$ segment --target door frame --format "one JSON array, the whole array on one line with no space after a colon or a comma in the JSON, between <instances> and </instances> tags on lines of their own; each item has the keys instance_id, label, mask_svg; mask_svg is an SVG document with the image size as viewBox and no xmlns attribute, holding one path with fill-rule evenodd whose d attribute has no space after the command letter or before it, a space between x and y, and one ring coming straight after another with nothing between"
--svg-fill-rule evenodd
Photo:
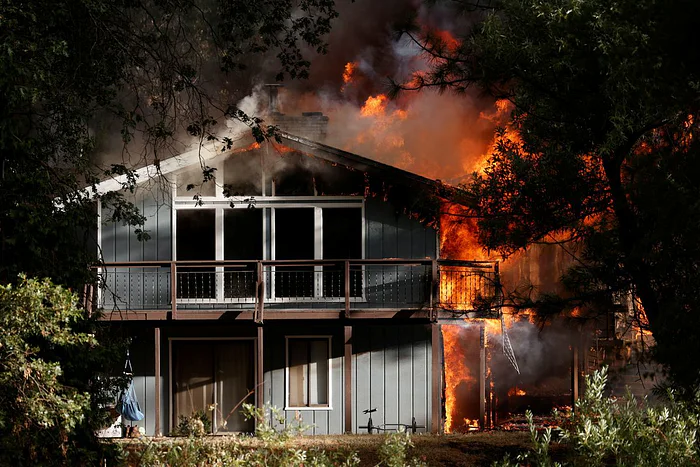
<instances>
[{"instance_id":1,"label":"door frame","mask_svg":"<svg viewBox=\"0 0 700 467\"><path fill-rule=\"evenodd\" d=\"M168 337L168 369L169 381L168 385L169 417L169 421L168 434L176 425L174 407L173 384L174 375L173 372L173 354L172 347L173 341L251 341L253 344L253 383L258 382L257 365L257 356L258 352L256 351L258 344L256 337ZM262 388L255 387L254 398L258 391L262 391Z\"/></svg>"}]
</instances>

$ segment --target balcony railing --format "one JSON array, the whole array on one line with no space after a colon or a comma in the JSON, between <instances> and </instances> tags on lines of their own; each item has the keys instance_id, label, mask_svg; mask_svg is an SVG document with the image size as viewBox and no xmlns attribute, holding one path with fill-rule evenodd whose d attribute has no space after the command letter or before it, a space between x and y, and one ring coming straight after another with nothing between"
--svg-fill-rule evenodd
<instances>
[{"instance_id":1,"label":"balcony railing","mask_svg":"<svg viewBox=\"0 0 700 467\"><path fill-rule=\"evenodd\" d=\"M344 310L347 316L353 310L398 309L402 310L443 308L453 310L471 310L481 298L493 297L497 291L498 272L496 263L457 261L394 259L366 259L362 260L254 261L186 261L105 263L97 267L99 281L96 305L107 311L140 311L229 310L255 310L255 318L262 320L263 309L280 310L316 309L329 310Z\"/></svg>"}]
</instances>

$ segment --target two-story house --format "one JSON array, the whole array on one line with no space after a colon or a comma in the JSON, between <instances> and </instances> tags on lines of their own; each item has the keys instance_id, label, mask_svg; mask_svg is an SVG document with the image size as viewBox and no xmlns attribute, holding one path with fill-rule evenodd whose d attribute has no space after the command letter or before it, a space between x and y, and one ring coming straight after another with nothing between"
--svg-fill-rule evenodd
<instances>
[{"instance_id":1,"label":"two-story house","mask_svg":"<svg viewBox=\"0 0 700 467\"><path fill-rule=\"evenodd\" d=\"M440 183L321 143L328 117L313 112L297 117L274 115L282 131L280 143L256 144L251 137L240 138L227 152L212 144L161 162L158 177L149 177L155 168L145 167L133 200L145 216L150 240L140 242L129 227L108 221L110 214L99 208L100 286L96 297L106 320L120 321L132 339L131 351L137 395L146 417L141 423L148 435L171 432L179 417L201 409L210 414L214 432L252 431L253 426L240 415L240 401L281 408L289 419L300 416L315 434L358 433L367 422L366 409L375 408L373 424L416 424L420 431L440 431L442 416L442 351L438 319L453 316L445 309L469 310L477 294L492 294L498 274L492 263L444 261L439 257L438 233L431 222L438 215ZM102 192L120 189L120 180L107 180L97 187ZM216 169L211 180L203 181L202 166Z\"/></svg>"}]
</instances>

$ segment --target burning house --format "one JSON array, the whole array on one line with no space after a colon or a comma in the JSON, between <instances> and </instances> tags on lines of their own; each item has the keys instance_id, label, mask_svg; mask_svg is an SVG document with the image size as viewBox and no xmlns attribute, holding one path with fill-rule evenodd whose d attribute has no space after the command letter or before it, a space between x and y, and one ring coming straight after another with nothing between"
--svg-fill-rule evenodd
<instances>
[{"instance_id":1,"label":"burning house","mask_svg":"<svg viewBox=\"0 0 700 467\"><path fill-rule=\"evenodd\" d=\"M120 323L132 340L131 350L137 394L146 417L142 423L148 435L171 433L180 419L201 411L207 415L215 433L251 431L254 426L241 415L241 402L279 407L288 421L299 417L313 434L362 433L378 426L390 429L403 425L421 432L460 432L496 426L526 409L549 413L553 407L570 405L577 396L581 375L602 361L591 349L604 348L616 332L597 333L592 345L590 329L553 324L541 329L526 317L503 315L501 292L527 282L554 289L571 260L562 249L535 247L502 264L485 254L476 243L474 228L451 199L451 188L441 182L404 169L416 163L391 128L409 118L400 108L393 108L384 95L370 96L355 117L368 131L342 143L323 112L279 113L276 87L269 88L268 121L280 127L279 140L256 143L250 134L239 135L224 152L213 142L139 170L141 182L131 198L144 214L150 240L141 242L128 226L110 221L111 213L99 208L99 287L95 296L106 320ZM397 167L357 153L369 142L380 145L379 152L398 154ZM119 190L125 180L115 179L99 183L99 192ZM471 160L470 170L484 163L484 156ZM353 69L350 65L343 80L349 87ZM488 152L489 142L476 150Z\"/></svg>"}]
</instances>

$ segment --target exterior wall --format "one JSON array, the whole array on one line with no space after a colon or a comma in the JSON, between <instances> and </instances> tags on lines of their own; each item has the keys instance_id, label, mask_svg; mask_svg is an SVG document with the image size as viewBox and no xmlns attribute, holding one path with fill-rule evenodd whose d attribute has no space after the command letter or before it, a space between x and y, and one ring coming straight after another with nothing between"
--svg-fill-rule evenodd
<instances>
[{"instance_id":1,"label":"exterior wall","mask_svg":"<svg viewBox=\"0 0 700 467\"><path fill-rule=\"evenodd\" d=\"M132 228L119 222L113 222L109 220L112 214L108 208L102 209L99 242L102 258L105 262L166 261L172 258L172 234L170 196L157 186L138 188L132 201L146 218L144 229L150 236L149 240L139 241ZM104 306L106 311L148 308L157 308L161 305L169 303L170 291L170 268L108 268L104 276L105 288L103 292Z\"/></svg>"},{"instance_id":2,"label":"exterior wall","mask_svg":"<svg viewBox=\"0 0 700 467\"><path fill-rule=\"evenodd\" d=\"M367 259L394 258L406 258L417 259L436 258L438 236L435 229L425 226L418 221L410 218L406 214L397 213L393 206L376 198L367 198L365 210L366 244L365 251Z\"/></svg>"},{"instance_id":3,"label":"exterior wall","mask_svg":"<svg viewBox=\"0 0 700 467\"><path fill-rule=\"evenodd\" d=\"M287 423L292 423L297 416L303 424L310 427L308 435L342 434L344 430L344 326L336 324L299 325L295 323L275 324L264 326L264 372L263 397L266 404L282 409ZM353 433L365 433L368 416L361 412L367 408L376 408L373 418L373 425L405 423L409 425L414 416L420 432L426 432L430 430L431 398L431 334L429 325L399 324L369 325L357 324L353 326L352 393ZM286 393L286 336L331 336L331 357L330 374L331 388L330 409L300 410L296 409L284 410ZM244 325L219 326L201 325L182 326L178 324L161 328L161 430L166 435L173 427L170 413L172 388L169 382L170 355L168 343L170 339L187 338L222 339L234 337L254 337L256 326ZM132 330L131 360L133 365L136 395L145 419L134 424L145 428L148 436L155 436L155 378L153 329L149 327Z\"/></svg>"},{"instance_id":4,"label":"exterior wall","mask_svg":"<svg viewBox=\"0 0 700 467\"><path fill-rule=\"evenodd\" d=\"M107 209L103 209L101 216L101 245L102 255L105 262L110 262L170 260L172 256L172 240L170 194L164 192L157 186L151 187L139 187L132 201L146 218L144 229L150 234L150 239L146 241L139 241L133 231L133 227L109 221L112 213Z\"/></svg>"},{"instance_id":5,"label":"exterior wall","mask_svg":"<svg viewBox=\"0 0 700 467\"><path fill-rule=\"evenodd\" d=\"M136 395L141 411L145 415L144 419L132 424L145 428L147 436L155 436L155 354L154 335L152 330L134 333L132 344L130 348L131 360L134 372L133 381ZM167 395L167 359L161 358L161 391L166 391L162 394ZM161 427L163 427L163 420L167 420L167 399L161 398ZM123 421L124 425L132 422Z\"/></svg>"},{"instance_id":6,"label":"exterior wall","mask_svg":"<svg viewBox=\"0 0 700 467\"><path fill-rule=\"evenodd\" d=\"M409 425L415 416L417 425L424 426L417 431L426 432L430 431L431 398L431 331L429 325L369 325L353 327L353 432L362 433L367 431L358 427L367 425L368 415L361 413L367 409L374 408L378 410L372 414L373 425L404 423Z\"/></svg>"}]
</instances>

